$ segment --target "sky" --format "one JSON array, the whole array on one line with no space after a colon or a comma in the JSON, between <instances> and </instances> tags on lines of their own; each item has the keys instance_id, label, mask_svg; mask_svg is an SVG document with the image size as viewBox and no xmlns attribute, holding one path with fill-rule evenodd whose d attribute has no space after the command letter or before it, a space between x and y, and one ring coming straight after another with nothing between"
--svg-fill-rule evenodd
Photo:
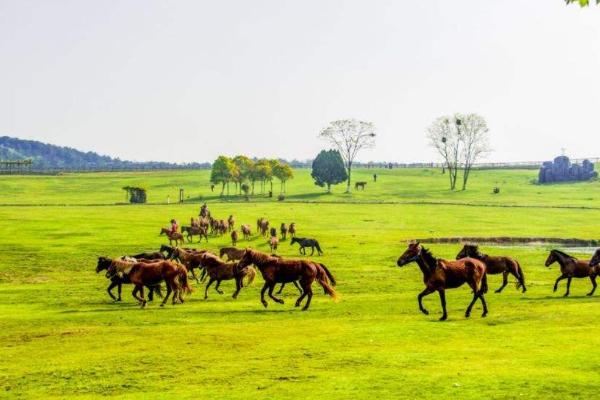
<instances>
[{"instance_id":1,"label":"sky","mask_svg":"<svg viewBox=\"0 0 600 400\"><path fill-rule=\"evenodd\" d=\"M97 1L0 0L0 135L37 140L137 161L154 160L177 162L211 161L221 154L308 160L328 146L317 135L332 120L352 118L374 122L378 136L375 148L358 154L361 161L415 162L440 160L426 140L426 129L436 117L457 112L481 114L488 122L492 150L486 161L533 161L550 159L563 152L572 157L600 157L600 7L566 6L563 0L431 0L427 1L389 0L230 0L208 1L107 0Z\"/></svg>"}]
</instances>

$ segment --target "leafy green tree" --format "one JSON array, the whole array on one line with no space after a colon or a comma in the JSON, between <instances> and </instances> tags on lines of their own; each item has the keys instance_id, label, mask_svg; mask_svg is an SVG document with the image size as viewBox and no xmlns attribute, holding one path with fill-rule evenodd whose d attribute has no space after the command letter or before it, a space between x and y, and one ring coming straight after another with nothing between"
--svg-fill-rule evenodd
<instances>
[{"instance_id":1,"label":"leafy green tree","mask_svg":"<svg viewBox=\"0 0 600 400\"><path fill-rule=\"evenodd\" d=\"M278 162L272 169L273 174L280 182L280 193L285 193L285 187L287 180L292 179L293 177L293 171L291 167L286 163L282 162Z\"/></svg>"},{"instance_id":2,"label":"leafy green tree","mask_svg":"<svg viewBox=\"0 0 600 400\"><path fill-rule=\"evenodd\" d=\"M339 184L347 180L348 176L344 164L344 162L338 150L322 150L315 159L312 164L312 170L311 175L315 181L315 184L321 187L327 186L327 192L331 193L331 185Z\"/></svg>"},{"instance_id":3,"label":"leafy green tree","mask_svg":"<svg viewBox=\"0 0 600 400\"><path fill-rule=\"evenodd\" d=\"M582 7L584 7L589 6L590 2L589 0L565 0L567 4L576 3L577 3ZM596 0L596 4L598 5L600 4L600 0Z\"/></svg>"},{"instance_id":4,"label":"leafy green tree","mask_svg":"<svg viewBox=\"0 0 600 400\"><path fill-rule=\"evenodd\" d=\"M253 194L254 192L254 181L261 181L261 193L264 193L264 188L265 184L268 180L272 179L272 171L271 162L266 159L260 159L255 163L252 176L253 178L252 184L253 186Z\"/></svg>"},{"instance_id":5,"label":"leafy green tree","mask_svg":"<svg viewBox=\"0 0 600 400\"><path fill-rule=\"evenodd\" d=\"M234 181L239 174L237 167L231 159L225 156L219 156L215 161L212 166L210 182L214 184L222 184L221 196L223 196L226 185L229 193L229 182Z\"/></svg>"},{"instance_id":6,"label":"leafy green tree","mask_svg":"<svg viewBox=\"0 0 600 400\"><path fill-rule=\"evenodd\" d=\"M251 175L254 165L254 161L243 155L239 155L235 157L234 156L233 161L237 168L238 172L237 180L235 181L237 186L239 183L240 192L241 194L242 189L241 187L242 183L247 181L251 179Z\"/></svg>"}]
</instances>

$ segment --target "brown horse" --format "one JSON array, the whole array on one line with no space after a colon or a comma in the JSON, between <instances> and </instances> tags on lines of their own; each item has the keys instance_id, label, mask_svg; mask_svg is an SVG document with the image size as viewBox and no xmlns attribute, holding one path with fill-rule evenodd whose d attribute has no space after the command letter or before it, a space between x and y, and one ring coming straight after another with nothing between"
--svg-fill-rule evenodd
<instances>
[{"instance_id":1,"label":"brown horse","mask_svg":"<svg viewBox=\"0 0 600 400\"><path fill-rule=\"evenodd\" d=\"M183 304L182 291L191 293L191 288L189 285L187 277L187 269L182 265L167 260L163 260L150 263L140 262L129 262L116 259L113 261L107 272L107 277L118 276L128 276L129 280L135 285L132 296L141 303L142 308L146 306L147 301L145 300L143 290L144 286L155 286L165 280L167 288L167 293L161 304L163 307L172 292L173 294L172 304L175 304L178 298ZM139 298L137 295L138 291L140 294Z\"/></svg>"},{"instance_id":2,"label":"brown horse","mask_svg":"<svg viewBox=\"0 0 600 400\"><path fill-rule=\"evenodd\" d=\"M228 226L230 231L232 231L234 228L235 223L235 219L233 215L230 215L228 218Z\"/></svg>"},{"instance_id":3,"label":"brown horse","mask_svg":"<svg viewBox=\"0 0 600 400\"><path fill-rule=\"evenodd\" d=\"M427 315L429 312L422 306L422 298L438 290L443 311L443 314L440 320L447 320L447 315L445 293L445 289L457 288L466 283L470 286L473 291L474 296L465 313L465 317L469 317L473 306L478 298L481 302L483 307L483 312L482 317L486 316L488 312L487 306L484 297L484 293L487 292L486 269L485 264L478 260L471 258L466 258L455 261L437 259L432 255L430 251L424 248L418 243L410 243L408 248L400 257L397 261L397 265L401 267L415 261L419 266L423 274L423 280L426 287L418 296L418 300L420 311Z\"/></svg>"},{"instance_id":4,"label":"brown horse","mask_svg":"<svg viewBox=\"0 0 600 400\"><path fill-rule=\"evenodd\" d=\"M251 230L250 225L241 225L241 229L243 236L245 240L249 240L251 235Z\"/></svg>"},{"instance_id":5,"label":"brown horse","mask_svg":"<svg viewBox=\"0 0 600 400\"><path fill-rule=\"evenodd\" d=\"M231 233L232 246L236 246L238 239L238 234L237 230L233 230Z\"/></svg>"},{"instance_id":6,"label":"brown horse","mask_svg":"<svg viewBox=\"0 0 600 400\"><path fill-rule=\"evenodd\" d=\"M286 240L288 229L286 224L284 223L282 223L280 227L281 238L282 240Z\"/></svg>"},{"instance_id":7,"label":"brown horse","mask_svg":"<svg viewBox=\"0 0 600 400\"><path fill-rule=\"evenodd\" d=\"M205 239L207 243L208 241L208 234L207 229L198 225L196 226L182 226L181 231L182 229L182 233L185 233L187 237L188 242L192 242L193 238L193 236L198 236L199 238L198 243L200 243L203 236Z\"/></svg>"},{"instance_id":8,"label":"brown horse","mask_svg":"<svg viewBox=\"0 0 600 400\"><path fill-rule=\"evenodd\" d=\"M551 250L549 255L545 263L546 267L548 267L557 261L560 266L561 274L555 282L553 290L555 293L557 290L559 281L567 278L567 290L563 297L569 296L570 292L570 287L572 278L582 278L589 277L592 284L592 290L586 296L592 296L597 288L596 280L596 276L600 274L600 267L596 266L590 267L591 261L579 260L559 250Z\"/></svg>"},{"instance_id":9,"label":"brown horse","mask_svg":"<svg viewBox=\"0 0 600 400\"><path fill-rule=\"evenodd\" d=\"M165 234L168 238L169 239L169 243L171 246L174 240L175 242L176 247L180 241L183 246L184 242L184 237L181 233L177 232L171 232L171 230L166 228L161 228L160 235L161 235Z\"/></svg>"},{"instance_id":10,"label":"brown horse","mask_svg":"<svg viewBox=\"0 0 600 400\"><path fill-rule=\"evenodd\" d=\"M312 288L313 281L317 280L328 295L335 299L338 297L334 288L335 280L327 268L322 264L306 260L286 260L250 249L246 249L245 253L238 265L241 269L253 264L259 269L265 281L265 283L261 291L261 301L264 307L269 306L264 297L267 290L269 297L278 303L283 304L283 300L273 296L273 291L275 287L276 283L285 283L299 281L302 288L303 292L294 305L299 308L303 299L307 297L306 303L302 310L306 310L309 308L313 293Z\"/></svg>"},{"instance_id":11,"label":"brown horse","mask_svg":"<svg viewBox=\"0 0 600 400\"><path fill-rule=\"evenodd\" d=\"M229 261L235 261L240 260L243 256L245 252L245 250L243 249L239 249L235 247L223 247L225 248L221 248L219 252L219 255L222 259L226 254L228 262Z\"/></svg>"},{"instance_id":12,"label":"brown horse","mask_svg":"<svg viewBox=\"0 0 600 400\"><path fill-rule=\"evenodd\" d=\"M244 286L243 279L247 277L247 285L250 285L254 280L256 273L255 269L249 266L244 268L239 268L237 263L230 263L222 261L221 259L211 254L206 253L201 255L201 265L205 268L210 279L205 288L205 299L208 299L208 290L212 283L216 281L217 283L215 289L219 294L223 294L223 291L219 288L222 281L227 280L235 279L236 289L232 297L236 299L242 287Z\"/></svg>"},{"instance_id":13,"label":"brown horse","mask_svg":"<svg viewBox=\"0 0 600 400\"><path fill-rule=\"evenodd\" d=\"M122 284L131 284L131 282L127 276L120 277L115 275L109 278L111 282L107 289L109 296L115 301L122 301L121 295L122 291ZM108 270L112 264L113 260L107 257L98 257L98 260L96 268L96 274L104 270ZM148 297L149 301L153 301L153 295L155 291L159 297L163 298L160 285L154 286L147 286L149 293ZM111 291L117 286L118 293L118 297L115 297ZM124 261L128 258L131 259L134 257L121 257Z\"/></svg>"},{"instance_id":14,"label":"brown horse","mask_svg":"<svg viewBox=\"0 0 600 400\"><path fill-rule=\"evenodd\" d=\"M269 239L269 243L272 254L274 252L276 252L278 245L279 240L278 240L277 236L273 236Z\"/></svg>"},{"instance_id":15,"label":"brown horse","mask_svg":"<svg viewBox=\"0 0 600 400\"><path fill-rule=\"evenodd\" d=\"M267 236L269 229L269 221L263 218L260 218L257 222L257 227L260 232L261 235L263 236Z\"/></svg>"},{"instance_id":16,"label":"brown horse","mask_svg":"<svg viewBox=\"0 0 600 400\"><path fill-rule=\"evenodd\" d=\"M589 265L590 267L594 267L600 264L600 249L597 249L591 259Z\"/></svg>"},{"instance_id":17,"label":"brown horse","mask_svg":"<svg viewBox=\"0 0 600 400\"><path fill-rule=\"evenodd\" d=\"M170 258L175 259L179 261L186 266L187 270L191 273L194 280L198 283L200 283L200 281L197 277L194 271L196 269L202 269L200 262L200 256L208 250L187 250L179 247L175 247L172 251ZM205 276L205 272L203 270L201 278Z\"/></svg>"},{"instance_id":18,"label":"brown horse","mask_svg":"<svg viewBox=\"0 0 600 400\"><path fill-rule=\"evenodd\" d=\"M512 274L517 280L517 290L520 286L522 289L522 293L526 293L526 289L524 275L521 267L518 261L510 257L500 256L489 256L480 252L478 245L465 244L460 252L456 256L457 260L468 257L477 259L483 262L486 266L486 275L503 273L503 285L494 292L499 293L505 288L508 283L508 274Z\"/></svg>"},{"instance_id":19,"label":"brown horse","mask_svg":"<svg viewBox=\"0 0 600 400\"><path fill-rule=\"evenodd\" d=\"M296 225L293 221L289 226L288 232L292 238L296 236Z\"/></svg>"}]
</instances>

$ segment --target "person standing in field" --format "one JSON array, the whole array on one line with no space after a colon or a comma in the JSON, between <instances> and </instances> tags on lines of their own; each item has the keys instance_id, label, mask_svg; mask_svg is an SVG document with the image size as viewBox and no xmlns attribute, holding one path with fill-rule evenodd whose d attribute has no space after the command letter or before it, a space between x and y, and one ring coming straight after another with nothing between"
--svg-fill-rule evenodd
<instances>
[{"instance_id":1,"label":"person standing in field","mask_svg":"<svg viewBox=\"0 0 600 400\"><path fill-rule=\"evenodd\" d=\"M376 182L377 182L377 174L373 174L373 181Z\"/></svg>"}]
</instances>

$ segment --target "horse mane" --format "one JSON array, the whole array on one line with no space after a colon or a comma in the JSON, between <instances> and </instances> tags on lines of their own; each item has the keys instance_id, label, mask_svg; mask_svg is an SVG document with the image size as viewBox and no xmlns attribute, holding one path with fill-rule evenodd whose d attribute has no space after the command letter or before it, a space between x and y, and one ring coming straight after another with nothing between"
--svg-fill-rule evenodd
<instances>
[{"instance_id":1,"label":"horse mane","mask_svg":"<svg viewBox=\"0 0 600 400\"><path fill-rule=\"evenodd\" d=\"M429 269L433 271L437 266L437 262L439 260L434 256L430 250L424 247L421 247L421 255L422 257L425 261Z\"/></svg>"},{"instance_id":2,"label":"horse mane","mask_svg":"<svg viewBox=\"0 0 600 400\"><path fill-rule=\"evenodd\" d=\"M270 261L273 257L268 254L267 254L256 250L250 249L245 250L249 253L252 257L253 262L258 263L262 263Z\"/></svg>"},{"instance_id":3,"label":"horse mane","mask_svg":"<svg viewBox=\"0 0 600 400\"><path fill-rule=\"evenodd\" d=\"M565 257L574 261L576 261L578 260L574 257L569 255L562 251L555 249L554 249L550 251L552 252L561 255L564 257Z\"/></svg>"}]
</instances>

